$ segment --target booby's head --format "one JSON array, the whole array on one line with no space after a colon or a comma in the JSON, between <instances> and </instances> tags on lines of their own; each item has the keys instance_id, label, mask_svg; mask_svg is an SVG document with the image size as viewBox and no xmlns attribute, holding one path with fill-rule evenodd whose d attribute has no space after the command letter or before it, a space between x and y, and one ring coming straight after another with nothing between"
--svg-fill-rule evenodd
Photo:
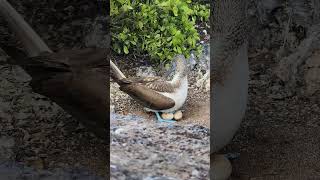
<instances>
[{"instance_id":1,"label":"booby's head","mask_svg":"<svg viewBox=\"0 0 320 180\"><path fill-rule=\"evenodd\" d=\"M178 55L174 57L175 62L173 64L175 71L175 76L178 76L180 78L187 76L188 72L188 69L187 62L184 56L182 55Z\"/></svg>"}]
</instances>

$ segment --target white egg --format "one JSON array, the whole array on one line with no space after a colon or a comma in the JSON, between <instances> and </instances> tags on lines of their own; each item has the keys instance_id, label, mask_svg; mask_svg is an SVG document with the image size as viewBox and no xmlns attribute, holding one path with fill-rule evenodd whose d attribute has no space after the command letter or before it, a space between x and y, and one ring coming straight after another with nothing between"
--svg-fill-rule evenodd
<instances>
[{"instance_id":1,"label":"white egg","mask_svg":"<svg viewBox=\"0 0 320 180\"><path fill-rule=\"evenodd\" d=\"M174 116L172 113L162 113L161 115L162 119L167 120L172 120Z\"/></svg>"},{"instance_id":2,"label":"white egg","mask_svg":"<svg viewBox=\"0 0 320 180\"><path fill-rule=\"evenodd\" d=\"M173 116L175 117L172 117L176 120L178 120L182 119L183 115L181 110L177 111L176 111Z\"/></svg>"},{"instance_id":3,"label":"white egg","mask_svg":"<svg viewBox=\"0 0 320 180\"><path fill-rule=\"evenodd\" d=\"M225 180L229 179L230 176L232 171L232 167L230 161L222 155L213 155L213 161L211 161L211 169L213 174L212 175L213 179L218 180Z\"/></svg>"}]
</instances>

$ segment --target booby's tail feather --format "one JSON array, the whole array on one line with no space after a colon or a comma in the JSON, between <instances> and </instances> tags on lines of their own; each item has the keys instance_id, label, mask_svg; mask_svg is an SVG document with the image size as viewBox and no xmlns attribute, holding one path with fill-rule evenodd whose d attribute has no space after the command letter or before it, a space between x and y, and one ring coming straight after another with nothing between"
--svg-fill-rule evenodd
<instances>
[{"instance_id":1,"label":"booby's tail feather","mask_svg":"<svg viewBox=\"0 0 320 180\"><path fill-rule=\"evenodd\" d=\"M52 52L50 49L41 38L30 26L16 10L5 0L0 0L0 13L5 19L8 23L10 28L16 33L19 39L22 43L27 52L29 57L32 57L37 56L42 52Z\"/></svg>"},{"instance_id":2,"label":"booby's tail feather","mask_svg":"<svg viewBox=\"0 0 320 180\"><path fill-rule=\"evenodd\" d=\"M114 81L115 81L119 84L121 84L125 83L126 76L122 73L118 67L110 60L110 74Z\"/></svg>"}]
</instances>

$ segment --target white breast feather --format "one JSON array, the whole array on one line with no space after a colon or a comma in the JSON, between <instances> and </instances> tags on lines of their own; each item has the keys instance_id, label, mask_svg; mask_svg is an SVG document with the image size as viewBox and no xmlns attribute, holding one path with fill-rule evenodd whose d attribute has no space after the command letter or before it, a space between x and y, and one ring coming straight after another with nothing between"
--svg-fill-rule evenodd
<instances>
[{"instance_id":1,"label":"white breast feather","mask_svg":"<svg viewBox=\"0 0 320 180\"><path fill-rule=\"evenodd\" d=\"M165 110L161 110L161 112L172 112L176 110L177 110L182 107L186 100L188 91L188 81L186 76L184 79L182 79L180 87L177 89L176 89L174 93L161 93L161 94L174 100L175 102L175 106L172 108Z\"/></svg>"}]
</instances>

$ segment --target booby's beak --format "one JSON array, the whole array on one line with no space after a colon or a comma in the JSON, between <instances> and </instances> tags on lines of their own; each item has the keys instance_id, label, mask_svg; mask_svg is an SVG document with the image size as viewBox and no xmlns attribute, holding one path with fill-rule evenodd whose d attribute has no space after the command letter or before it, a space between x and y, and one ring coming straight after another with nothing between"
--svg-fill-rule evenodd
<instances>
[{"instance_id":1,"label":"booby's beak","mask_svg":"<svg viewBox=\"0 0 320 180\"><path fill-rule=\"evenodd\" d=\"M165 68L166 69L165 73L165 77L169 79L169 78L173 76L176 68L176 63L174 62L171 63L166 65Z\"/></svg>"}]
</instances>

